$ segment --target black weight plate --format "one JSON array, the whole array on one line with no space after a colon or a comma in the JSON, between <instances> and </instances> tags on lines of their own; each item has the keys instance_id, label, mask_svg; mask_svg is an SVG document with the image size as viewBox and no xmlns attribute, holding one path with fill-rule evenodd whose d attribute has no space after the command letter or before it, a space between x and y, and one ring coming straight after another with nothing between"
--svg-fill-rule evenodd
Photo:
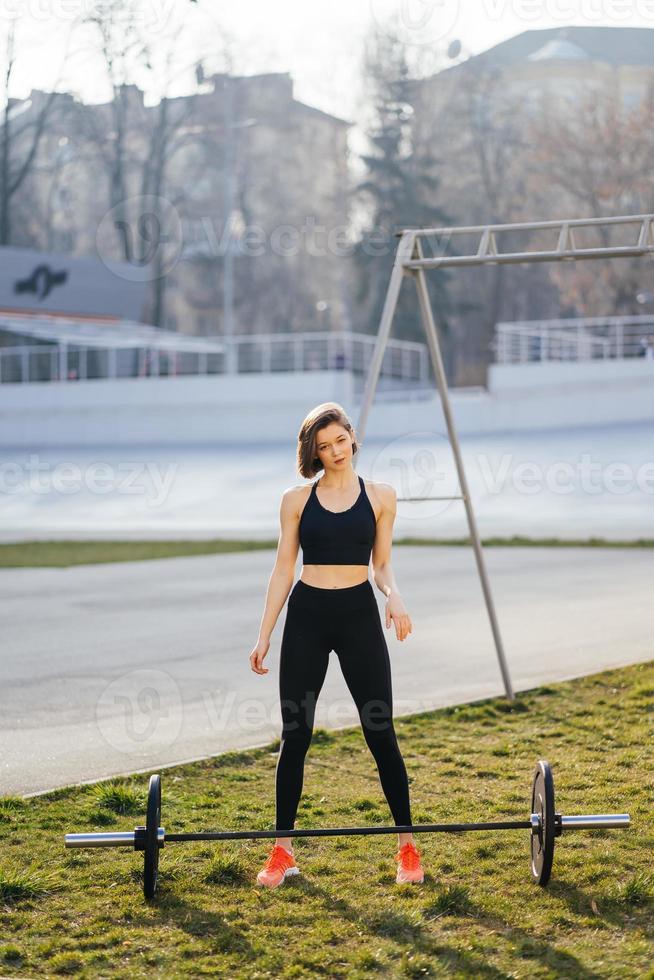
<instances>
[{"instance_id":1,"label":"black weight plate","mask_svg":"<svg viewBox=\"0 0 654 980\"><path fill-rule=\"evenodd\" d=\"M146 899L153 899L156 893L158 874L159 852L158 833L161 821L161 776L154 773L150 778L148 794L146 823L144 859L144 894Z\"/></svg>"},{"instance_id":2,"label":"black weight plate","mask_svg":"<svg viewBox=\"0 0 654 980\"><path fill-rule=\"evenodd\" d=\"M548 762L541 760L537 763L532 785L531 812L540 816L540 826L538 832L531 834L531 872L533 880L542 886L546 886L550 877L554 853L555 829L555 808L554 785L552 771Z\"/></svg>"}]
</instances>

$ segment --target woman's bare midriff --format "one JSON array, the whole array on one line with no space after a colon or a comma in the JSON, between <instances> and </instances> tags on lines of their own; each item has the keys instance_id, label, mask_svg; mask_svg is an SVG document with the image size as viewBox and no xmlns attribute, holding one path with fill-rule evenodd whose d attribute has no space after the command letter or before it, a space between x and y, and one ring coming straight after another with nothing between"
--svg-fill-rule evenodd
<instances>
[{"instance_id":1,"label":"woman's bare midriff","mask_svg":"<svg viewBox=\"0 0 654 980\"><path fill-rule=\"evenodd\" d=\"M369 566L359 565L309 565L302 565L300 580L311 586L319 588L334 589L350 587L363 583L368 579Z\"/></svg>"}]
</instances>

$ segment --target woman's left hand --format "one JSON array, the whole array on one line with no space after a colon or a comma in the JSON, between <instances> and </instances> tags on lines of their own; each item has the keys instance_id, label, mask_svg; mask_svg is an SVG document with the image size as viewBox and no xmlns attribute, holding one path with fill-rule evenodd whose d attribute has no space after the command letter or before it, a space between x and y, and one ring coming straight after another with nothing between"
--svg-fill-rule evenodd
<instances>
[{"instance_id":1,"label":"woman's left hand","mask_svg":"<svg viewBox=\"0 0 654 980\"><path fill-rule=\"evenodd\" d=\"M412 624L401 597L396 593L392 592L386 601L386 628L390 628L392 619L395 625L397 638L402 641L412 632Z\"/></svg>"}]
</instances>

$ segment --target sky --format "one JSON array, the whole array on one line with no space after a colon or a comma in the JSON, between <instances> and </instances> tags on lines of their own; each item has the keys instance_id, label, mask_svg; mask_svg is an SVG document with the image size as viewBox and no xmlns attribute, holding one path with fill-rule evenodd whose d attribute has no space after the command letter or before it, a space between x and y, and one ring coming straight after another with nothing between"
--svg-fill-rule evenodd
<instances>
[{"instance_id":1,"label":"sky","mask_svg":"<svg viewBox=\"0 0 654 980\"><path fill-rule=\"evenodd\" d=\"M174 95L193 88L193 64L201 59L208 71L222 69L227 55L236 74L276 71L289 72L293 77L295 98L356 123L366 98L359 82L363 44L372 27L394 23L406 41L417 70L426 75L448 63L447 47L454 38L462 41L462 56L476 53L525 30L570 25L594 25L654 27L654 0L328 0L244 0L229 4L216 0L139 0L142 23L153 51L153 59L161 68L169 50L174 50L171 91ZM5 34L12 21L16 28L18 57L12 95L21 98L29 94L31 87L67 89L86 101L103 101L107 93L90 32L71 31L76 18L106 7L109 0L0 0L0 34ZM156 101L159 93L152 91L149 99Z\"/></svg>"}]
</instances>

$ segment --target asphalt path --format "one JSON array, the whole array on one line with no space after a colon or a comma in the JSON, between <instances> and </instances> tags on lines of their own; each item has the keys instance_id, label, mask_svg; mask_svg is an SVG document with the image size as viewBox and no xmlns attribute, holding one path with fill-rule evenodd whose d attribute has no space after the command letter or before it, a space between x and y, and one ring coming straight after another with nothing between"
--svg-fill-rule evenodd
<instances>
[{"instance_id":1,"label":"asphalt path","mask_svg":"<svg viewBox=\"0 0 654 980\"><path fill-rule=\"evenodd\" d=\"M270 673L260 676L251 671L248 660L257 635L274 551L53 568L0 570L0 792L27 795L122 774L147 771L236 749L269 743L280 735L278 680L279 649L286 607L281 611L265 663ZM484 553L515 691L654 658L651 587L654 551L611 548L497 548ZM392 664L394 713L399 716L503 693L490 626L471 547L396 547L392 553L395 575L413 622L413 633L403 643L385 629ZM333 652L316 713L316 726L333 729L359 723L354 705ZM383 595L375 589L383 619Z\"/></svg>"}]
</instances>

